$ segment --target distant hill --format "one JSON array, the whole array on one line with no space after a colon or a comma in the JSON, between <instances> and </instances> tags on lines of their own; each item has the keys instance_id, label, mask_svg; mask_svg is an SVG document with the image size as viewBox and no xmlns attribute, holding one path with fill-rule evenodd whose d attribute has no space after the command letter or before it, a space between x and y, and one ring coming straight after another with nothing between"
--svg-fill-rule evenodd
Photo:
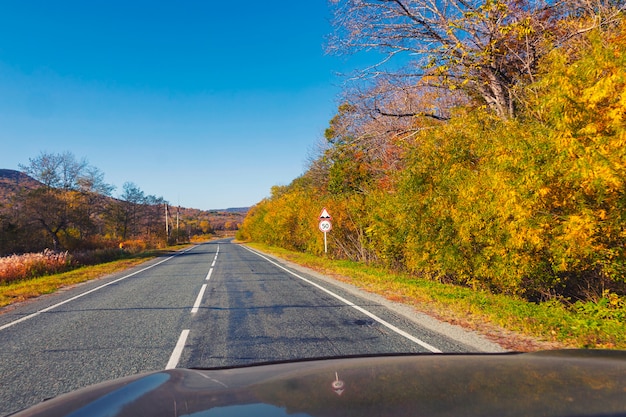
<instances>
[{"instance_id":1,"label":"distant hill","mask_svg":"<svg viewBox=\"0 0 626 417\"><path fill-rule=\"evenodd\" d=\"M222 211L236 213L241 213L246 214L249 210L251 208L247 207L241 207L237 208L229 208L222 210L215 210L218 211Z\"/></svg>"},{"instance_id":2,"label":"distant hill","mask_svg":"<svg viewBox=\"0 0 626 417\"><path fill-rule=\"evenodd\" d=\"M43 184L24 173L19 171L7 169L0 169L0 200L5 201L12 197L20 191L34 189L39 187Z\"/></svg>"}]
</instances>

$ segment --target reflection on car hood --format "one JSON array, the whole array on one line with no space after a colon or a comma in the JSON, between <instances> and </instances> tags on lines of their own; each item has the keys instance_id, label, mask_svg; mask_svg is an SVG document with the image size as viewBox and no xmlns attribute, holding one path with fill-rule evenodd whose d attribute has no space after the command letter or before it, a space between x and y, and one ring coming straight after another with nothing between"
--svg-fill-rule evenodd
<instances>
[{"instance_id":1,"label":"reflection on car hood","mask_svg":"<svg viewBox=\"0 0 626 417\"><path fill-rule=\"evenodd\" d=\"M20 417L29 416L169 416L406 416L507 416L626 415L626 351L565 350L522 354L470 355L422 355L332 359L213 370L177 369L134 376L93 386L58 397L16 414Z\"/></svg>"}]
</instances>

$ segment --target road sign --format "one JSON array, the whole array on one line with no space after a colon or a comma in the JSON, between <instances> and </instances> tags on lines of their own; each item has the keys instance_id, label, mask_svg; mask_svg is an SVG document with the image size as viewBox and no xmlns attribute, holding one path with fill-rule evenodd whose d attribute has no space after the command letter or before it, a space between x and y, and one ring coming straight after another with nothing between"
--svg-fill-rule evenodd
<instances>
[{"instance_id":1,"label":"road sign","mask_svg":"<svg viewBox=\"0 0 626 417\"><path fill-rule=\"evenodd\" d=\"M319 217L320 220L324 219L331 220L332 218L328 212L326 208L323 208L323 209Z\"/></svg>"},{"instance_id":2,"label":"road sign","mask_svg":"<svg viewBox=\"0 0 626 417\"><path fill-rule=\"evenodd\" d=\"M331 231L332 229L331 216L324 207L319 217L319 224L318 226L320 231L324 232L324 252L327 253L327 232Z\"/></svg>"},{"instance_id":3,"label":"road sign","mask_svg":"<svg viewBox=\"0 0 626 417\"><path fill-rule=\"evenodd\" d=\"M331 220L321 220L319 223L319 227L320 231L324 232L324 233L328 232L332 230L332 223L329 221Z\"/></svg>"}]
</instances>

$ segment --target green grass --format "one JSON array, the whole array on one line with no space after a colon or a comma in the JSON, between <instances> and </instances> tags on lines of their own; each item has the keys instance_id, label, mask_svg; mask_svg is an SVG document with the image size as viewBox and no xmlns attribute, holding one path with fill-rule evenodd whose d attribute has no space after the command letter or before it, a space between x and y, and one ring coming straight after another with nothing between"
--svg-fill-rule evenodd
<instances>
[{"instance_id":1,"label":"green grass","mask_svg":"<svg viewBox=\"0 0 626 417\"><path fill-rule=\"evenodd\" d=\"M541 348L572 347L626 349L626 300L610 294L597 302L576 303L568 305L557 301L551 301L537 304L519 298L442 283L405 274L394 273L355 262L328 259L258 244L249 244L253 247L334 277L339 280L350 283L367 291L382 295L391 300L411 305L418 310L443 320L479 331L508 349L529 350Z\"/></svg>"}]
</instances>

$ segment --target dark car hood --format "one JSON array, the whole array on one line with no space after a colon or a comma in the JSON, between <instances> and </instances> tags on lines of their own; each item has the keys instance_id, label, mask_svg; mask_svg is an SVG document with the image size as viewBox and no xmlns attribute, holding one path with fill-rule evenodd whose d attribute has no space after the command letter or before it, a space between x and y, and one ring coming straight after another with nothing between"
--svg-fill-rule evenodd
<instances>
[{"instance_id":1,"label":"dark car hood","mask_svg":"<svg viewBox=\"0 0 626 417\"><path fill-rule=\"evenodd\" d=\"M549 416L626 415L626 352L568 350L522 354L470 355L431 355L334 359L212 370L177 369L134 376L93 386L49 400L15 415L20 417L29 416L203 416L454 416Z\"/></svg>"}]
</instances>

